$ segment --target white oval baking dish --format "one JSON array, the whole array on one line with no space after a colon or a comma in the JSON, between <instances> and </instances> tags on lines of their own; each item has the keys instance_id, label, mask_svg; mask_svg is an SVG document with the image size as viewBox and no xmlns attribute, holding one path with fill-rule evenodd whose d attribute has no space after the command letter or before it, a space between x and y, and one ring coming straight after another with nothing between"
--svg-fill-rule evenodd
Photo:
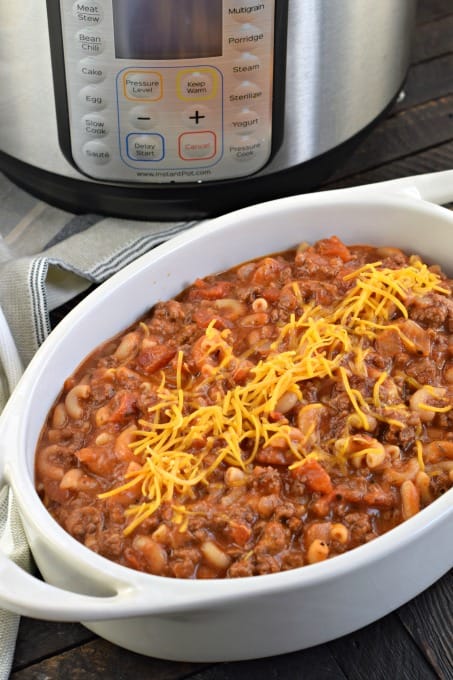
<instances>
[{"instance_id":1,"label":"white oval baking dish","mask_svg":"<svg viewBox=\"0 0 453 680\"><path fill-rule=\"evenodd\" d=\"M0 418L0 476L14 491L34 558L46 582L39 581L0 554L0 606L24 615L50 620L81 621L100 636L135 652L168 659L191 661L234 660L274 655L319 644L357 629L387 614L432 584L453 565L453 490L395 529L368 544L327 561L278 574L228 580L192 581L164 578L136 572L102 558L72 539L48 514L34 490L34 449L43 421L64 380L93 348L131 323L158 300L171 297L195 279L258 256L286 249L302 241L312 241L335 234L346 242L396 246L422 255L426 260L439 263L453 276L453 213L431 202L453 200L453 170L365 187L293 197L247 208L202 224L140 258L93 292L58 325L33 359Z\"/></svg>"}]
</instances>

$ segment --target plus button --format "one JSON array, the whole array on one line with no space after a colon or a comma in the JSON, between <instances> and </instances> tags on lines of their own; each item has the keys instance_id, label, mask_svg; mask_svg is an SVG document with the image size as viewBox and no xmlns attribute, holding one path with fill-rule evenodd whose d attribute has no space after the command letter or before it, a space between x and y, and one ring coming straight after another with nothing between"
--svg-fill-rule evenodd
<instances>
[{"instance_id":1,"label":"plus button","mask_svg":"<svg viewBox=\"0 0 453 680\"><path fill-rule=\"evenodd\" d=\"M197 109L194 114L195 115L189 116L190 120L194 120L196 125L198 125L200 120L205 118L205 116L201 114L200 113Z\"/></svg>"}]
</instances>

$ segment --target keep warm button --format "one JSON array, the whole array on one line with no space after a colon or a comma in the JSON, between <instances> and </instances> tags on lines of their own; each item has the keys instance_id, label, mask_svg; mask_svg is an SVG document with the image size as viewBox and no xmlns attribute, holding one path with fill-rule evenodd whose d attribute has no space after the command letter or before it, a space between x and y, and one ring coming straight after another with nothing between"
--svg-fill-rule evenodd
<instances>
[{"instance_id":1,"label":"keep warm button","mask_svg":"<svg viewBox=\"0 0 453 680\"><path fill-rule=\"evenodd\" d=\"M131 160L147 162L154 162L162 160L165 152L164 147L164 139L161 135L156 133L144 134L130 133L126 139L127 155Z\"/></svg>"},{"instance_id":2,"label":"keep warm button","mask_svg":"<svg viewBox=\"0 0 453 680\"><path fill-rule=\"evenodd\" d=\"M197 160L201 159L206 160L213 158L216 154L217 151L216 136L212 131L201 131L199 132L190 132L181 134L179 138L179 154L181 159L186 160Z\"/></svg>"}]
</instances>

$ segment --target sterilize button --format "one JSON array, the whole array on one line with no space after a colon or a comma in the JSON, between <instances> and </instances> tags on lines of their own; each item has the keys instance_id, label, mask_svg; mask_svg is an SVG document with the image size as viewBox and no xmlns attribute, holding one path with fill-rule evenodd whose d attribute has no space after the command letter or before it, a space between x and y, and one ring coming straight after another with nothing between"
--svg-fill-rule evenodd
<instances>
[{"instance_id":1,"label":"sterilize button","mask_svg":"<svg viewBox=\"0 0 453 680\"><path fill-rule=\"evenodd\" d=\"M258 48L263 42L265 37L263 30L253 25L246 23L239 26L228 35L226 39L228 47L241 51L251 51Z\"/></svg>"},{"instance_id":2,"label":"sterilize button","mask_svg":"<svg viewBox=\"0 0 453 680\"><path fill-rule=\"evenodd\" d=\"M239 22L247 22L254 21L261 18L265 12L265 6L264 2L259 2L256 0L230 0L227 4L227 16L232 18Z\"/></svg>"},{"instance_id":3,"label":"sterilize button","mask_svg":"<svg viewBox=\"0 0 453 680\"><path fill-rule=\"evenodd\" d=\"M85 157L91 162L96 165L104 165L110 162L111 158L111 154L109 149L106 145L101 142L97 141L89 141L84 145L82 150Z\"/></svg>"},{"instance_id":4,"label":"sterilize button","mask_svg":"<svg viewBox=\"0 0 453 680\"><path fill-rule=\"evenodd\" d=\"M97 87L93 85L89 85L83 88L82 88L79 94L79 99L86 109L90 111L94 111L104 109L107 105L107 100L103 92Z\"/></svg>"},{"instance_id":5,"label":"sterilize button","mask_svg":"<svg viewBox=\"0 0 453 680\"><path fill-rule=\"evenodd\" d=\"M191 132L181 134L179 138L179 155L184 160L195 160L202 159L206 160L214 157L216 153L216 135L210 131L205 131L203 132Z\"/></svg>"},{"instance_id":6,"label":"sterilize button","mask_svg":"<svg viewBox=\"0 0 453 680\"><path fill-rule=\"evenodd\" d=\"M130 110L129 115L129 120L132 126L141 130L147 130L153 128L157 123L158 119L156 111L151 106L141 105L137 105Z\"/></svg>"},{"instance_id":7,"label":"sterilize button","mask_svg":"<svg viewBox=\"0 0 453 680\"><path fill-rule=\"evenodd\" d=\"M79 76L86 81L95 83L103 81L107 75L105 66L99 64L97 60L92 58L81 59L77 68Z\"/></svg>"},{"instance_id":8,"label":"sterilize button","mask_svg":"<svg viewBox=\"0 0 453 680\"><path fill-rule=\"evenodd\" d=\"M94 0L86 0L83 2L74 2L72 11L73 15L80 24L87 26L95 26L102 22L103 16L103 11L101 3Z\"/></svg>"},{"instance_id":9,"label":"sterilize button","mask_svg":"<svg viewBox=\"0 0 453 680\"><path fill-rule=\"evenodd\" d=\"M100 54L104 51L105 45L104 38L98 33L89 29L84 29L77 32L75 38L78 51L85 56L95 56Z\"/></svg>"},{"instance_id":10,"label":"sterilize button","mask_svg":"<svg viewBox=\"0 0 453 680\"><path fill-rule=\"evenodd\" d=\"M82 119L82 129L84 133L92 137L100 138L104 137L108 134L109 130L104 117L98 114L94 113L85 115Z\"/></svg>"},{"instance_id":11,"label":"sterilize button","mask_svg":"<svg viewBox=\"0 0 453 680\"><path fill-rule=\"evenodd\" d=\"M250 81L243 81L229 96L230 103L236 103L244 105L254 104L261 101L263 98L263 91L260 86Z\"/></svg>"},{"instance_id":12,"label":"sterilize button","mask_svg":"<svg viewBox=\"0 0 453 680\"><path fill-rule=\"evenodd\" d=\"M159 134L155 133L143 134L131 133L126 137L127 155L133 160L147 162L154 162L162 160L164 156L164 138Z\"/></svg>"}]
</instances>

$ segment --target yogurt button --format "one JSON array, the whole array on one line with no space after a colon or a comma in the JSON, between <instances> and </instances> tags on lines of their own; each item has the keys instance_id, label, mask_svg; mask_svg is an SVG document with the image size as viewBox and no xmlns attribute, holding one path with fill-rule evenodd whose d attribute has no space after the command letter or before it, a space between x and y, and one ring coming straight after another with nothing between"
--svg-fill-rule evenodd
<instances>
[{"instance_id":1,"label":"yogurt button","mask_svg":"<svg viewBox=\"0 0 453 680\"><path fill-rule=\"evenodd\" d=\"M96 165L104 165L110 162L111 158L111 154L109 149L106 145L101 142L95 141L90 141L85 144L82 149L83 155L92 163Z\"/></svg>"},{"instance_id":2,"label":"yogurt button","mask_svg":"<svg viewBox=\"0 0 453 680\"><path fill-rule=\"evenodd\" d=\"M236 114L231 120L230 125L230 129L240 135L248 135L259 127L261 121L260 116L256 111L248 109L243 109Z\"/></svg>"}]
</instances>

